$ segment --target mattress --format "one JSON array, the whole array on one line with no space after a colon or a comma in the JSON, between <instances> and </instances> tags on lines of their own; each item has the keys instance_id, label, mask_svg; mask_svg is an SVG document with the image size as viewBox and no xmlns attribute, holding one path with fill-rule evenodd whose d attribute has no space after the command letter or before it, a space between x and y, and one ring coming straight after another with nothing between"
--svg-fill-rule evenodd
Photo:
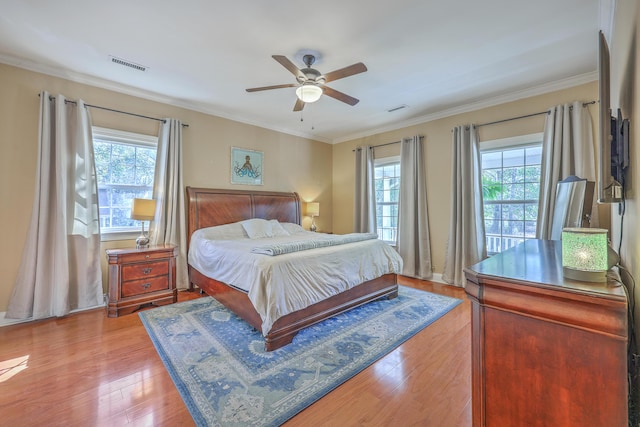
<instances>
[{"instance_id":1,"label":"mattress","mask_svg":"<svg viewBox=\"0 0 640 427\"><path fill-rule=\"evenodd\" d=\"M204 275L245 292L262 319L262 333L266 335L275 321L282 316L309 306L365 282L390 273L400 273L402 269L402 259L393 247L377 239L371 239L298 251L274 256L256 253L256 249L276 245L284 245L311 240L333 239L330 235L305 231L296 224L281 224L286 233L280 233L274 237L250 238L239 223L197 230L191 237L188 259L190 265ZM305 248L309 245L298 245Z\"/></svg>"}]
</instances>

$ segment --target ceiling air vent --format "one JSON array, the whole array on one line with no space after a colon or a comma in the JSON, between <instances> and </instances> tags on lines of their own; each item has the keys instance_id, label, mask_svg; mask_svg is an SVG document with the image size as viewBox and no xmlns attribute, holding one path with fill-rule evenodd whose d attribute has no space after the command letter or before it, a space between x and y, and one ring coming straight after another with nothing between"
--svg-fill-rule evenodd
<instances>
[{"instance_id":1,"label":"ceiling air vent","mask_svg":"<svg viewBox=\"0 0 640 427\"><path fill-rule=\"evenodd\" d=\"M404 104L387 110L389 113L393 112L407 108L408 108L408 105Z\"/></svg>"},{"instance_id":2,"label":"ceiling air vent","mask_svg":"<svg viewBox=\"0 0 640 427\"><path fill-rule=\"evenodd\" d=\"M138 64L134 63L130 61L112 56L110 56L112 62L121 65L145 72L148 67Z\"/></svg>"}]
</instances>

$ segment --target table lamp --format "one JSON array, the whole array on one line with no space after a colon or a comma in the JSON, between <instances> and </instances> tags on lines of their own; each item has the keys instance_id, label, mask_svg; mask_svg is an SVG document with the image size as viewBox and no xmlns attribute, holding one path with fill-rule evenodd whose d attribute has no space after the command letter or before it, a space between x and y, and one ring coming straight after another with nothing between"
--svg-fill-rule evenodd
<instances>
[{"instance_id":1,"label":"table lamp","mask_svg":"<svg viewBox=\"0 0 640 427\"><path fill-rule=\"evenodd\" d=\"M608 258L609 254L607 236L607 230L595 228L564 228L562 232L562 254L563 276L575 280L593 282L606 282L606 276L609 266Z\"/></svg>"},{"instance_id":2,"label":"table lamp","mask_svg":"<svg viewBox=\"0 0 640 427\"><path fill-rule=\"evenodd\" d=\"M311 231L315 232L317 229L314 220L315 216L319 216L319 202L310 202L306 204L306 211L308 216L311 216L312 220L311 226L310 227L310 231Z\"/></svg>"},{"instance_id":3,"label":"table lamp","mask_svg":"<svg viewBox=\"0 0 640 427\"><path fill-rule=\"evenodd\" d=\"M149 244L149 237L145 235L144 226L144 221L150 221L154 219L156 206L156 201L152 199L147 199L133 198L130 219L141 220L142 228L141 235L136 240L136 248L146 248Z\"/></svg>"}]
</instances>

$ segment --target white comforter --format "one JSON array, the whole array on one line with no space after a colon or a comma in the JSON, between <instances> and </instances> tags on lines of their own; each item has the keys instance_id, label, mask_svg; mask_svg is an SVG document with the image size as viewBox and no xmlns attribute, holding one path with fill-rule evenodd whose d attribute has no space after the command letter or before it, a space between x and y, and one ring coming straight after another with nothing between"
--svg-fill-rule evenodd
<instances>
[{"instance_id":1,"label":"white comforter","mask_svg":"<svg viewBox=\"0 0 640 427\"><path fill-rule=\"evenodd\" d=\"M283 243L309 239L321 239L327 235L305 231L295 224L284 224L291 235L261 239L252 239L229 232L220 233L217 227L198 230L192 235L188 257L190 265L206 276L246 291L250 300L263 320L262 331L265 336L279 317L308 306L360 284L388 273L401 273L403 261L394 248L379 240L368 240L336 246L325 247L275 256L251 253L252 249L268 243Z\"/></svg>"}]
</instances>

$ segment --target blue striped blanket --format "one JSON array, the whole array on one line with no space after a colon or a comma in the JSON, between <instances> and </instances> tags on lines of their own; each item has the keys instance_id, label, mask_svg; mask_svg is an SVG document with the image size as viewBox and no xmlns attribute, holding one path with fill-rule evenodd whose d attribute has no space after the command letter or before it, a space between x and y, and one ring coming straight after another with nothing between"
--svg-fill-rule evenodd
<instances>
[{"instance_id":1,"label":"blue striped blanket","mask_svg":"<svg viewBox=\"0 0 640 427\"><path fill-rule=\"evenodd\" d=\"M307 240L290 242L277 243L251 248L252 253L274 256L312 249L340 245L374 239L378 237L376 234L368 233L353 233L344 235L329 235L320 239Z\"/></svg>"}]
</instances>

